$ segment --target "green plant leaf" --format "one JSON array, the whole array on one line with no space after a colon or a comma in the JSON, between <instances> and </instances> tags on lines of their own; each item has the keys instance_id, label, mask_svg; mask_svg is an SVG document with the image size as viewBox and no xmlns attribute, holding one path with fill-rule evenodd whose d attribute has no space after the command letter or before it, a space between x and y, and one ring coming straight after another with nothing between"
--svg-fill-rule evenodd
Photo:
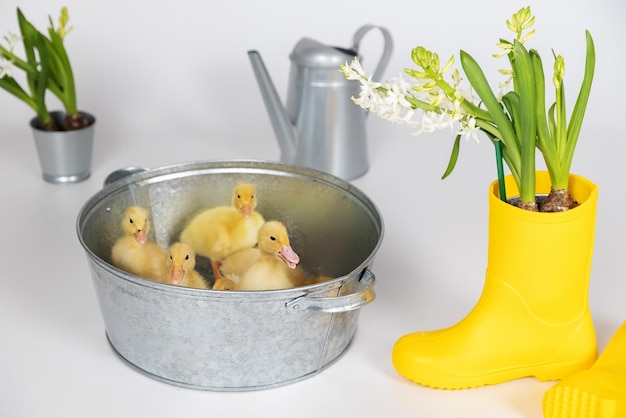
<instances>
[{"instance_id":1,"label":"green plant leaf","mask_svg":"<svg viewBox=\"0 0 626 418\"><path fill-rule=\"evenodd\" d=\"M451 174L455 167L457 162L460 149L460 145L461 135L457 135L455 141L454 141L452 150L448 165L441 179L445 179Z\"/></svg>"},{"instance_id":2,"label":"green plant leaf","mask_svg":"<svg viewBox=\"0 0 626 418\"><path fill-rule=\"evenodd\" d=\"M520 172L521 166L521 157L520 148L516 145L517 141L514 129L512 123L505 113L502 106L492 91L482 70L472 56L462 50L460 53L462 67L470 83L485 105L494 123L501 134L500 140L502 140L504 157L507 164L512 172Z\"/></svg>"},{"instance_id":3,"label":"green plant leaf","mask_svg":"<svg viewBox=\"0 0 626 418\"><path fill-rule=\"evenodd\" d=\"M550 135L553 136L557 133L556 122L555 116L556 110L556 103L553 103L550 107L547 113L548 117L548 124Z\"/></svg>"},{"instance_id":4,"label":"green plant leaf","mask_svg":"<svg viewBox=\"0 0 626 418\"><path fill-rule=\"evenodd\" d=\"M582 85L572 113L570 123L567 130L567 144L563 158L565 166L568 173L570 170L574 152L580 132L590 94L595 68L596 57L595 56L595 49L593 39L588 29L586 32L586 57L585 70Z\"/></svg>"},{"instance_id":5,"label":"green plant leaf","mask_svg":"<svg viewBox=\"0 0 626 418\"><path fill-rule=\"evenodd\" d=\"M545 79L542 62L538 52L534 50L529 50L530 54L535 78L534 83L536 87L536 109L535 109L537 125L537 146L540 150L544 158L551 180L552 185L559 188L563 177L561 173L560 160L557 154L555 144L550 133L556 132L556 124L554 117L555 105L551 106L550 113L550 124L548 124L548 115L546 112L545 103L546 99L545 94ZM567 187L567 172L565 175L565 187Z\"/></svg>"},{"instance_id":6,"label":"green plant leaf","mask_svg":"<svg viewBox=\"0 0 626 418\"><path fill-rule=\"evenodd\" d=\"M28 74L32 76L37 76L37 68L29 63L24 61L20 58L5 48L0 44L0 56L4 56L8 60L13 62L14 66L24 71Z\"/></svg>"},{"instance_id":7,"label":"green plant leaf","mask_svg":"<svg viewBox=\"0 0 626 418\"><path fill-rule=\"evenodd\" d=\"M524 202L529 203L535 203L535 188L536 184L535 161L536 135L536 118L535 114L536 98L534 79L534 73L530 55L521 42L514 41L514 53L513 70L516 77L519 96L519 111L518 115L520 128L521 160L522 160L521 169L520 199Z\"/></svg>"},{"instance_id":8,"label":"green plant leaf","mask_svg":"<svg viewBox=\"0 0 626 418\"><path fill-rule=\"evenodd\" d=\"M17 11L18 23L22 37L26 61L31 67L37 69L38 64L35 52L35 44L39 33L31 23L27 21L20 9L18 7ZM34 96L37 90L36 85L36 79L39 73L27 73L27 82L31 95Z\"/></svg>"},{"instance_id":9,"label":"green plant leaf","mask_svg":"<svg viewBox=\"0 0 626 418\"><path fill-rule=\"evenodd\" d=\"M50 26L48 30L50 40L48 45L55 62L53 78L61 88L63 92L63 97L61 99L66 109L67 115L73 115L77 113L77 106L75 86L73 74L69 58L62 39L54 29L52 21L50 21Z\"/></svg>"},{"instance_id":10,"label":"green plant leaf","mask_svg":"<svg viewBox=\"0 0 626 418\"><path fill-rule=\"evenodd\" d=\"M24 102L36 112L38 112L37 104L29 94L11 77L6 76L0 79L0 88L2 88Z\"/></svg>"},{"instance_id":11,"label":"green plant leaf","mask_svg":"<svg viewBox=\"0 0 626 418\"><path fill-rule=\"evenodd\" d=\"M511 120L513 123L514 129L516 134L517 146L521 146L519 139L521 134L521 130L519 114L520 110L520 102L519 95L515 91L511 91L503 96L502 101L506 108Z\"/></svg>"},{"instance_id":12,"label":"green plant leaf","mask_svg":"<svg viewBox=\"0 0 626 418\"><path fill-rule=\"evenodd\" d=\"M564 154L567 142L567 119L565 97L565 87L564 82L560 82L560 86L555 92L556 99L554 106L555 118L554 122L555 130L552 139L555 145L557 156L558 154L560 159Z\"/></svg>"},{"instance_id":13,"label":"green plant leaf","mask_svg":"<svg viewBox=\"0 0 626 418\"><path fill-rule=\"evenodd\" d=\"M36 90L35 101L37 102L38 114L43 124L48 124L51 120L51 119L46 107L45 98L50 70L49 58L49 51L47 50L46 41L42 34L38 33L35 42L35 46L39 54L40 62L40 72L35 84L36 86Z\"/></svg>"}]
</instances>

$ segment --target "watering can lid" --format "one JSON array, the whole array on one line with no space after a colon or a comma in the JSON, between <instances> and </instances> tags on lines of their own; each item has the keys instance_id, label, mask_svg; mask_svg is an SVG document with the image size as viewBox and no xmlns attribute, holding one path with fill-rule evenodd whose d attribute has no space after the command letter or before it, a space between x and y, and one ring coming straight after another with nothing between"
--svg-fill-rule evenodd
<instances>
[{"instance_id":1,"label":"watering can lid","mask_svg":"<svg viewBox=\"0 0 626 418\"><path fill-rule=\"evenodd\" d=\"M290 56L291 61L296 64L304 67L331 68L335 69L349 60L357 56L357 52L349 49L329 46L318 42L309 38L302 38L296 45Z\"/></svg>"}]
</instances>

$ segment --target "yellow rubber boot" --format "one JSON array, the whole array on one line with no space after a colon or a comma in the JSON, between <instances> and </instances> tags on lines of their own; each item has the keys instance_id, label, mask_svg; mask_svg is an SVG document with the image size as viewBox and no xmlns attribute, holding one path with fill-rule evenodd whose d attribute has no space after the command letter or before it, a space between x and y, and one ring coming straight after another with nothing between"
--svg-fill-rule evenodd
<instances>
[{"instance_id":1,"label":"yellow rubber boot","mask_svg":"<svg viewBox=\"0 0 626 418\"><path fill-rule=\"evenodd\" d=\"M613 337L594 365L589 369L580 372L556 384L545 393L543 400L544 417L549 418L619 418L626 417L626 322L624 322Z\"/></svg>"},{"instance_id":2,"label":"yellow rubber boot","mask_svg":"<svg viewBox=\"0 0 626 418\"><path fill-rule=\"evenodd\" d=\"M398 340L393 349L392 362L399 373L416 383L441 389L461 389L499 383L527 376L536 376L540 381L562 379L591 366L597 357L595 332L588 306L588 288L595 229L597 186L580 176L571 175L570 192L581 205L569 211L557 213L540 213L525 211L500 200L497 181L491 185L489 195L489 231L488 264L483 292L477 304L465 318L455 325L441 330L408 334ZM550 181L547 172L537 172L537 194L547 194L550 190ZM512 177L508 175L505 181L508 196L515 196L518 192Z\"/></svg>"}]
</instances>

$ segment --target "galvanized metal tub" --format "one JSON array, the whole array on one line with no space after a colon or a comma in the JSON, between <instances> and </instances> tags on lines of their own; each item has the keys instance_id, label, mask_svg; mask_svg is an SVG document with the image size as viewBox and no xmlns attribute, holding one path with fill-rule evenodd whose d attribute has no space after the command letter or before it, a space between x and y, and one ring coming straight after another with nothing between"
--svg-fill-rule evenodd
<instances>
[{"instance_id":1,"label":"galvanized metal tub","mask_svg":"<svg viewBox=\"0 0 626 418\"><path fill-rule=\"evenodd\" d=\"M141 171L116 179L87 201L77 216L77 235L86 252L108 339L115 352L129 364L150 377L175 385L203 390L236 391L263 389L295 382L318 373L337 359L348 349L356 331L359 309L373 300L375 277L370 268L383 236L383 221L376 207L360 190L339 178L314 170L276 163L237 160L191 163ZM256 209L267 218L283 221L288 228L292 246L301 257L301 263L310 273L331 275L334 279L322 283L289 289L266 291L218 291L187 288L157 283L119 270L110 264L110 249L121 234L121 214L128 205L140 205L150 208L153 227L149 236L165 247L175 241L191 216L203 208L229 203L233 185L239 182L250 182L256 184L259 204Z\"/></svg>"}]
</instances>

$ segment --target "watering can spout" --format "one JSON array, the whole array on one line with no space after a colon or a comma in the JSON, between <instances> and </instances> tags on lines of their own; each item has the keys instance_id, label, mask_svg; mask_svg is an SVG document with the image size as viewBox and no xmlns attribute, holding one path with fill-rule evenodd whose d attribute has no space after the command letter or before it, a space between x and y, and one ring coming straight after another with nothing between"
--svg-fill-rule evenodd
<instances>
[{"instance_id":1,"label":"watering can spout","mask_svg":"<svg viewBox=\"0 0 626 418\"><path fill-rule=\"evenodd\" d=\"M258 51L251 49L248 53L266 108L270 118L271 123L279 144L281 152L281 161L287 163L293 163L295 154L295 128L290 119L287 110L283 105L268 72Z\"/></svg>"}]
</instances>

